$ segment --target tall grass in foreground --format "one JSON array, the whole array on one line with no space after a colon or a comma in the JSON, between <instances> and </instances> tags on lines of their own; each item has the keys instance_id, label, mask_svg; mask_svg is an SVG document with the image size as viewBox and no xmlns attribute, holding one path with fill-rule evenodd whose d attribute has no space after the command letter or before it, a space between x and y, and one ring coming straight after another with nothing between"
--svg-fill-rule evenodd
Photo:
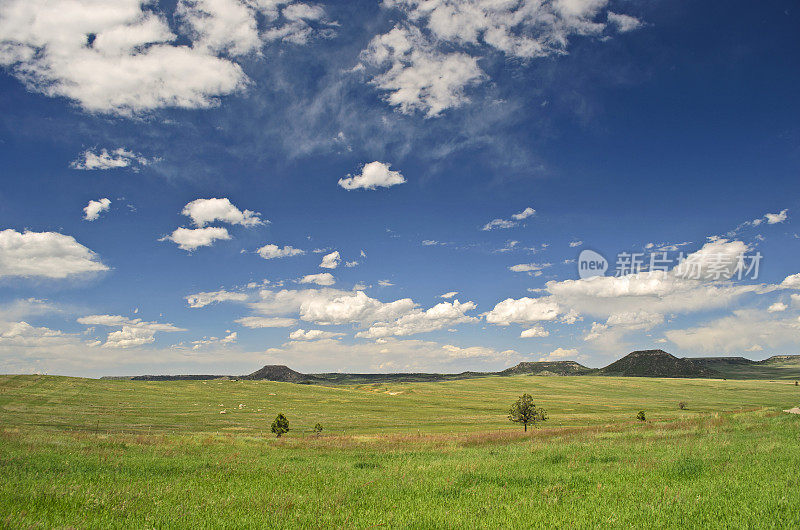
<instances>
[{"instance_id":1,"label":"tall grass in foreground","mask_svg":"<svg viewBox=\"0 0 800 530\"><path fill-rule=\"evenodd\" d=\"M124 429L120 418L91 417L100 427L80 415L76 399L51 380L0 385L0 525L10 528L47 527L137 528L142 527L248 528L259 527L580 527L800 527L800 416L779 413L777 404L797 397L787 385L767 384L736 387L744 397L736 397L722 386L703 395L690 381L666 383L651 405L641 401L658 387L658 381L618 380L613 390L591 384L575 388L565 379L495 379L496 391L505 397L506 387L545 385L552 391L627 408L625 415L602 422L604 407L581 426L567 417L525 435L519 428L465 429L452 422L447 433L436 420L431 429L370 429L362 417L356 428L318 437L291 433L277 440L249 426L258 414L222 415L240 429L211 430L203 414L179 416L197 404L235 392L254 401L263 389L305 392L307 399L331 398L325 389L285 386L224 387L212 396L193 386L151 393L137 406L114 387L92 381L81 389L84 398L107 406L115 400L128 405L123 415L137 427ZM477 409L491 387L463 382L461 387L440 390L470 396L465 405ZM435 408L405 412L401 400L397 412L401 424L422 413L438 414ZM330 418L346 412L348 404L332 402L318 414ZM386 397L369 390L348 389L381 405ZM551 419L571 414L552 397ZM673 394L688 394L689 411L679 411ZM430 387L407 387L435 403ZM637 408L648 409L648 423L635 420ZM661 409L661 400L673 399L672 410Z\"/></svg>"}]
</instances>

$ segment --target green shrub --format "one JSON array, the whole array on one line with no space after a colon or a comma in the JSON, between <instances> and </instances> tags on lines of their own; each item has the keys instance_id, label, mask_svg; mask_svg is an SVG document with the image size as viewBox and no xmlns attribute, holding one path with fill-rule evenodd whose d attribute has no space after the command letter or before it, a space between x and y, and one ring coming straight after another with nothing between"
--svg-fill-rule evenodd
<instances>
[{"instance_id":1,"label":"green shrub","mask_svg":"<svg viewBox=\"0 0 800 530\"><path fill-rule=\"evenodd\" d=\"M322 427L321 423L316 423L313 428L314 432L318 435L323 431L323 425Z\"/></svg>"},{"instance_id":2,"label":"green shrub","mask_svg":"<svg viewBox=\"0 0 800 530\"><path fill-rule=\"evenodd\" d=\"M646 421L646 418L645 411L641 410L637 413L637 416L636 416L639 421Z\"/></svg>"},{"instance_id":3,"label":"green shrub","mask_svg":"<svg viewBox=\"0 0 800 530\"><path fill-rule=\"evenodd\" d=\"M278 438L283 434L289 431L289 424L288 419L283 415L285 414L280 413L276 417L271 426L271 432L275 433Z\"/></svg>"},{"instance_id":4,"label":"green shrub","mask_svg":"<svg viewBox=\"0 0 800 530\"><path fill-rule=\"evenodd\" d=\"M685 410L687 407L687 403L683 401L680 401L678 405L680 410Z\"/></svg>"}]
</instances>

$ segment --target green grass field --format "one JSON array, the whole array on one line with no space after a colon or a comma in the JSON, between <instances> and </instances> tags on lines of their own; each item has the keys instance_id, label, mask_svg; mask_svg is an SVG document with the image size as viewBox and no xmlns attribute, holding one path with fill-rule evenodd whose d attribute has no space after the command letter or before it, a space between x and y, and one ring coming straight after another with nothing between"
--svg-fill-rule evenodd
<instances>
[{"instance_id":1,"label":"green grass field","mask_svg":"<svg viewBox=\"0 0 800 530\"><path fill-rule=\"evenodd\" d=\"M787 381L738 381L589 377L492 377L448 382L339 386L298 385L258 381L111 381L39 376L0 376L0 525L10 528L43 527L193 527L197 528L308 527L633 527L799 527L800 519L800 416L779 412L800 404L800 388ZM550 421L527 434L506 419L507 407L525 391L549 411ZM269 433L270 422L279 411L288 415L292 430L279 440ZM322 437L311 434L317 421L325 427ZM647 423L634 420L639 409L647 411ZM677 408L680 401L688 402L687 411Z\"/></svg>"}]
</instances>

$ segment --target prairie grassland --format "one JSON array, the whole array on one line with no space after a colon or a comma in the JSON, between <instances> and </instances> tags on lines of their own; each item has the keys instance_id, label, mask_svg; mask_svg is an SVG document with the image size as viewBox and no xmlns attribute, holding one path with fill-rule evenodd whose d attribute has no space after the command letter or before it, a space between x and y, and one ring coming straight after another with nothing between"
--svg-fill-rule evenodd
<instances>
[{"instance_id":1,"label":"prairie grassland","mask_svg":"<svg viewBox=\"0 0 800 530\"><path fill-rule=\"evenodd\" d=\"M501 377L449 382L330 387L261 382L160 382L104 381L38 376L2 376L0 384L0 523L4 527L200 527L494 527L701 526L800 527L800 417L779 411L800 404L800 389L786 382L603 378L599 377ZM549 422L527 434L506 420L505 412L514 398L527 390L550 412ZM293 431L278 440L268 434L269 423L278 411L287 414ZM317 421L326 429L319 438L309 432ZM648 423L633 419L640 408L647 412ZM688 410L678 410L678 401L687 401Z\"/></svg>"}]
</instances>

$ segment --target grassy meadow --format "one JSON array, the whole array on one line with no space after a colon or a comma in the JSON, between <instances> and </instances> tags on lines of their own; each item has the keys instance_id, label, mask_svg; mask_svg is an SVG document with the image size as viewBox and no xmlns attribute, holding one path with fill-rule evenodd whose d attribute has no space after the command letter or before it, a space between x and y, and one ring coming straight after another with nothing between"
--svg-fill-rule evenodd
<instances>
[{"instance_id":1,"label":"grassy meadow","mask_svg":"<svg viewBox=\"0 0 800 530\"><path fill-rule=\"evenodd\" d=\"M706 380L591 377L491 377L448 382L333 386L299 385L261 381L111 381L42 376L0 376L0 526L9 528L94 527L112 528L151 527L241 528L264 527L571 527L729 527L799 527L800 519L800 416L779 412L800 404L800 389L790 381ZM505 418L510 404L525 391L550 412L548 422L526 434ZM271 421L279 411L288 416L292 430L278 440L268 432ZM325 428L318 438L311 431L317 421ZM647 423L634 419L638 410L646 410Z\"/></svg>"}]
</instances>

